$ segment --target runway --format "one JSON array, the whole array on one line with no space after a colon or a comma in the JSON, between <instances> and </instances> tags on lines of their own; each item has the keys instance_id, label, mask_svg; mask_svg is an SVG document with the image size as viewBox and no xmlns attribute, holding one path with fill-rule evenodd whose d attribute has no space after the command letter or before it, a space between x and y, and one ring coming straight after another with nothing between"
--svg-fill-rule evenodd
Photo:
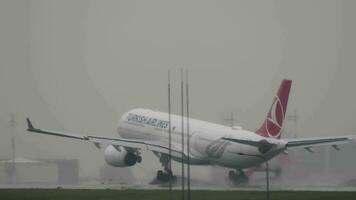
<instances>
[{"instance_id":1,"label":"runway","mask_svg":"<svg viewBox=\"0 0 356 200\"><path fill-rule=\"evenodd\" d=\"M44 200L55 199L61 200L62 199L88 200L93 199L114 199L137 200L137 199L154 200L169 199L169 194L167 190L120 190L100 189L96 190L92 189L76 189L78 190L68 189L0 189L0 199L6 199L19 200L25 199L29 200L36 199L40 199ZM279 200L298 200L305 199L312 200L316 199L331 200L338 198L345 200L353 200L356 194L356 192L333 192L289 191L272 191L270 194L272 199ZM192 190L192 199L197 200L214 200L251 199L259 200L260 199L265 199L265 192L259 191L222 191ZM181 199L181 191L173 190L173 199Z\"/></svg>"}]
</instances>

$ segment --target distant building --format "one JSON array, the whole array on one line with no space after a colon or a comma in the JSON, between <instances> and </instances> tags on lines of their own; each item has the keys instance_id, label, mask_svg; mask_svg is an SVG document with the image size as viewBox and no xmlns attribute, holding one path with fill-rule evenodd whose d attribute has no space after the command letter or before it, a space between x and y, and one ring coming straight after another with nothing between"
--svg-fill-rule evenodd
<instances>
[{"instance_id":1,"label":"distant building","mask_svg":"<svg viewBox=\"0 0 356 200\"><path fill-rule=\"evenodd\" d=\"M15 185L75 185L79 183L79 174L78 161L76 160L43 159L32 160L21 158L17 158L13 160L4 160L0 161L0 184Z\"/></svg>"},{"instance_id":2,"label":"distant building","mask_svg":"<svg viewBox=\"0 0 356 200\"><path fill-rule=\"evenodd\" d=\"M57 167L57 173L58 177L57 180L57 184L62 185L74 185L79 184L79 167L78 160L74 159L67 160L59 159L41 159L41 161L50 164L55 164Z\"/></svg>"}]
</instances>

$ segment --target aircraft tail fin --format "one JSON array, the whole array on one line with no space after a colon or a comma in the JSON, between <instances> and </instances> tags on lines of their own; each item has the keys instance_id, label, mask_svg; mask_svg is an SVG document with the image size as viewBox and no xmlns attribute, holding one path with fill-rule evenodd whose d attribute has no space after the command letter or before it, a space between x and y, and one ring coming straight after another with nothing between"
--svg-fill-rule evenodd
<instances>
[{"instance_id":1,"label":"aircraft tail fin","mask_svg":"<svg viewBox=\"0 0 356 200\"><path fill-rule=\"evenodd\" d=\"M281 83L280 87L275 98L274 99L266 118L262 125L256 132L258 134L265 137L277 138L278 140L281 136L281 133L283 124L285 117L288 102L292 81L290 80L284 79Z\"/></svg>"}]
</instances>

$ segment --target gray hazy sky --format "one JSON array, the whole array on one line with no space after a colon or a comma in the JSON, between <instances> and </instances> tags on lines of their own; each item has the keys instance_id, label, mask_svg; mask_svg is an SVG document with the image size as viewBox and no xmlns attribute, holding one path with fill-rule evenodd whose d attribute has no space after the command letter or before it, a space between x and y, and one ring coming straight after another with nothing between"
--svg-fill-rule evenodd
<instances>
[{"instance_id":1,"label":"gray hazy sky","mask_svg":"<svg viewBox=\"0 0 356 200\"><path fill-rule=\"evenodd\" d=\"M97 174L100 166L104 164L102 152L91 145L82 142L44 136L25 134L25 117L30 115L35 124L44 128L115 137L116 122L124 112L135 107L155 108L163 111L167 111L166 94L167 69L172 71L174 82L178 80L178 70L182 67L189 69L191 93L191 117L219 123L232 111L238 115L239 123L246 129L254 130L260 125L266 114L281 80L287 78L294 80L288 112L297 110L299 115L297 130L300 137L348 135L356 132L356 93L354 88L356 71L356 46L354 37L356 33L356 2L351 0L289 1L140 1L32 0L0 0L0 129L1 133L0 148L0 158L10 157L10 114L14 113L18 122L16 132L17 156L33 158L40 157L79 158L82 175ZM142 165L133 168L141 173L158 169L159 163L149 167ZM174 112L179 113L178 96L174 95ZM175 90L178 95L178 84L175 82Z\"/></svg>"}]
</instances>

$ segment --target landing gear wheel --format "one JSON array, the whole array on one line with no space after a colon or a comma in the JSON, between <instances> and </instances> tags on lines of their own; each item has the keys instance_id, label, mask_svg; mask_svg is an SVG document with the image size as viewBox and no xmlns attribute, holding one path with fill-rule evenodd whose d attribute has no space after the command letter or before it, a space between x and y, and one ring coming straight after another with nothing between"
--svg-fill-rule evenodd
<instances>
[{"instance_id":1,"label":"landing gear wheel","mask_svg":"<svg viewBox=\"0 0 356 200\"><path fill-rule=\"evenodd\" d=\"M231 170L230 170L228 174L228 176L229 180L233 180L236 175L235 171Z\"/></svg>"},{"instance_id":2,"label":"landing gear wheel","mask_svg":"<svg viewBox=\"0 0 356 200\"><path fill-rule=\"evenodd\" d=\"M278 178L280 177L282 173L282 169L279 167L275 169L275 177Z\"/></svg>"},{"instance_id":3,"label":"landing gear wheel","mask_svg":"<svg viewBox=\"0 0 356 200\"><path fill-rule=\"evenodd\" d=\"M137 162L140 163L142 162L142 157L140 156L137 157Z\"/></svg>"},{"instance_id":4,"label":"landing gear wheel","mask_svg":"<svg viewBox=\"0 0 356 200\"><path fill-rule=\"evenodd\" d=\"M236 171L231 170L230 172L229 170L228 176L229 184L233 186L240 185L247 185L249 181L249 178L245 175L243 171L241 169L239 173L234 172Z\"/></svg>"},{"instance_id":5,"label":"landing gear wheel","mask_svg":"<svg viewBox=\"0 0 356 200\"><path fill-rule=\"evenodd\" d=\"M162 170L158 170L157 173L156 179L162 181L164 178L164 174Z\"/></svg>"},{"instance_id":6,"label":"landing gear wheel","mask_svg":"<svg viewBox=\"0 0 356 200\"><path fill-rule=\"evenodd\" d=\"M174 176L172 172L168 170L167 171L159 170L158 169L157 174L155 180L152 181L151 184L165 184L169 183L170 179L171 180L173 184L174 183L176 182L176 176Z\"/></svg>"}]
</instances>

